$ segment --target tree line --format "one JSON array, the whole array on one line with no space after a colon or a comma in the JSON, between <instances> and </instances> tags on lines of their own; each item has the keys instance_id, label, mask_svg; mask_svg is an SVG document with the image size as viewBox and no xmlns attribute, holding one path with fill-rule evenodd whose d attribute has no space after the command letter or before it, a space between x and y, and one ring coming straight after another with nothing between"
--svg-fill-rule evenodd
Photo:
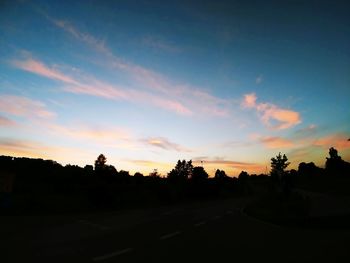
<instances>
[{"instance_id":1,"label":"tree line","mask_svg":"<svg viewBox=\"0 0 350 263\"><path fill-rule=\"evenodd\" d=\"M49 160L0 156L0 174L3 179L7 176L7 181L12 180L13 186L9 191L0 190L0 208L9 207L14 211L44 211L48 212L63 211L84 211L98 209L118 209L126 207L144 206L158 204L169 204L196 199L204 199L223 198L253 194L268 185L273 184L287 193L298 180L306 178L329 178L350 177L350 164L342 159L335 148L329 148L329 155L326 159L325 168L317 167L313 162L307 163L300 163L297 170L287 170L289 164L287 156L280 153L271 159L271 170L269 174L249 175L246 171L242 171L237 178L227 176L224 170L216 170L214 177L209 177L203 166L194 166L191 160L178 160L175 166L165 177L161 177L156 169L147 176L139 172L132 175L126 170L118 170L112 165L107 164L107 158L101 153L97 158L94 164L81 167L74 165L67 165L63 166L55 161Z\"/></svg>"}]
</instances>

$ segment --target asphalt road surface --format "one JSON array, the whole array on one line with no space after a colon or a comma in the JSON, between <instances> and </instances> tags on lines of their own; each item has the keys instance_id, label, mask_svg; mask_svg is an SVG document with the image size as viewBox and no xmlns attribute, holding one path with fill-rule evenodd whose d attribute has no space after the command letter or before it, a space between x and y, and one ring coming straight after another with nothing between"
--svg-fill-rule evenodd
<instances>
[{"instance_id":1,"label":"asphalt road surface","mask_svg":"<svg viewBox=\"0 0 350 263\"><path fill-rule=\"evenodd\" d=\"M250 217L241 212L241 208L245 206L246 199L233 199L229 200L147 209L90 215L51 216L1 217L0 221L1 239L0 262L7 262L113 262L236 262L251 262L255 261L278 262L350 262L350 229L335 229L331 230L287 228L266 223Z\"/></svg>"}]
</instances>

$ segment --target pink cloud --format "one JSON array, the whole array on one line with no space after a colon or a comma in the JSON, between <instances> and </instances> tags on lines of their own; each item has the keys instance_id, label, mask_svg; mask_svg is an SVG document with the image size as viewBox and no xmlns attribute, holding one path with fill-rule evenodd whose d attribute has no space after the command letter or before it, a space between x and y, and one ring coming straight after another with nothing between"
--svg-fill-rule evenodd
<instances>
[{"instance_id":1,"label":"pink cloud","mask_svg":"<svg viewBox=\"0 0 350 263\"><path fill-rule=\"evenodd\" d=\"M268 148L274 149L277 148L289 148L294 146L294 145L291 140L286 139L281 137L265 137L258 139Z\"/></svg>"},{"instance_id":2,"label":"pink cloud","mask_svg":"<svg viewBox=\"0 0 350 263\"><path fill-rule=\"evenodd\" d=\"M194 87L188 87L185 85L175 85L165 78L163 75L141 66L126 61L114 55L112 51L106 47L104 41L101 41L89 34L80 32L67 21L57 20L50 18L46 15L54 24L70 34L78 40L83 42L104 56L102 64L107 67L114 68L125 71L127 73L142 86L158 93L158 98L151 100L157 105L163 108L174 111L181 114L188 115L192 115L192 113L196 113L200 115L219 116L228 116L228 106L229 104L227 100L218 98L206 92Z\"/></svg>"},{"instance_id":3,"label":"pink cloud","mask_svg":"<svg viewBox=\"0 0 350 263\"><path fill-rule=\"evenodd\" d=\"M67 21L62 20L58 20L50 18L47 16L55 25L59 27L68 32L77 39L83 41L87 43L94 48L101 52L104 52L109 53L109 51L106 47L104 43L104 41L100 40L97 39L88 34L82 33L79 31L74 27Z\"/></svg>"},{"instance_id":4,"label":"pink cloud","mask_svg":"<svg viewBox=\"0 0 350 263\"><path fill-rule=\"evenodd\" d=\"M120 140L126 140L130 137L129 133L125 130L121 128L113 127L106 128L94 127L87 127L85 126L79 127L76 125L74 125L75 128L68 127L60 125L52 124L45 126L51 131L55 133L63 136L70 137L75 139L92 140L98 142L111 142L109 143L116 142Z\"/></svg>"},{"instance_id":5,"label":"pink cloud","mask_svg":"<svg viewBox=\"0 0 350 263\"><path fill-rule=\"evenodd\" d=\"M128 89L110 85L100 82L95 81L95 85L69 86L64 87L65 91L77 94L84 94L114 100L124 100L136 103L149 104L173 112L177 113L181 115L192 115L192 111L179 102L175 100L171 100L161 96L133 89Z\"/></svg>"},{"instance_id":6,"label":"pink cloud","mask_svg":"<svg viewBox=\"0 0 350 263\"><path fill-rule=\"evenodd\" d=\"M91 76L89 76L84 80L75 79L47 66L40 61L31 58L23 61L15 60L11 62L17 68L52 79L61 81L70 85L63 88L65 91L77 94L84 94L115 100L126 100L132 102L150 104L183 115L190 115L192 114L191 110L178 101L169 99L161 95L155 95L145 92L109 84L100 81Z\"/></svg>"},{"instance_id":7,"label":"pink cloud","mask_svg":"<svg viewBox=\"0 0 350 263\"><path fill-rule=\"evenodd\" d=\"M46 105L42 102L30 99L26 97L23 97L11 95L2 95L0 98L0 112L4 112L12 115L26 117L31 118L52 119L56 114L46 109Z\"/></svg>"},{"instance_id":8,"label":"pink cloud","mask_svg":"<svg viewBox=\"0 0 350 263\"><path fill-rule=\"evenodd\" d=\"M259 115L260 119L266 126L271 127L278 130L290 128L300 123L301 123L301 118L299 113L295 111L290 110L281 108L273 104L269 103L257 103L257 97L255 93L245 94L241 104L243 108L252 108L256 109ZM271 120L278 123L274 125L271 124Z\"/></svg>"},{"instance_id":9,"label":"pink cloud","mask_svg":"<svg viewBox=\"0 0 350 263\"><path fill-rule=\"evenodd\" d=\"M72 78L68 76L53 68L50 68L46 66L46 65L39 61L31 58L26 59L22 61L18 60L13 60L11 63L17 68L39 75L52 79L61 81L67 83L76 85L80 84Z\"/></svg>"},{"instance_id":10,"label":"pink cloud","mask_svg":"<svg viewBox=\"0 0 350 263\"><path fill-rule=\"evenodd\" d=\"M344 134L333 134L318 139L313 142L313 145L322 147L326 149L329 149L330 147L334 147L339 150L348 149L350 148L350 145L349 136L348 136Z\"/></svg>"},{"instance_id":11,"label":"pink cloud","mask_svg":"<svg viewBox=\"0 0 350 263\"><path fill-rule=\"evenodd\" d=\"M174 101L157 97L152 97L154 98L151 98L154 104L162 108L178 113L182 115L186 115L188 116L193 114L193 112L188 108L179 102L178 101Z\"/></svg>"},{"instance_id":12,"label":"pink cloud","mask_svg":"<svg viewBox=\"0 0 350 263\"><path fill-rule=\"evenodd\" d=\"M125 160L128 162L132 163L136 165L142 166L149 167L153 169L162 168L169 169L164 171L169 171L173 166L173 164L171 163L159 162L147 160Z\"/></svg>"},{"instance_id":13,"label":"pink cloud","mask_svg":"<svg viewBox=\"0 0 350 263\"><path fill-rule=\"evenodd\" d=\"M131 95L132 92L120 87L111 85L97 81L92 81L95 82L91 85L87 84L83 84L76 86L65 86L63 89L67 92L78 94L84 94L92 96L101 97L106 99L119 100L131 100L132 96Z\"/></svg>"},{"instance_id":14,"label":"pink cloud","mask_svg":"<svg viewBox=\"0 0 350 263\"><path fill-rule=\"evenodd\" d=\"M4 127L9 127L16 126L17 124L16 122L8 118L1 116L0 117L0 128L1 126Z\"/></svg>"},{"instance_id":15,"label":"pink cloud","mask_svg":"<svg viewBox=\"0 0 350 263\"><path fill-rule=\"evenodd\" d=\"M245 93L244 98L241 105L245 108L255 108L257 106L256 103L257 97L255 93L250 93L252 94L246 94Z\"/></svg>"}]
</instances>

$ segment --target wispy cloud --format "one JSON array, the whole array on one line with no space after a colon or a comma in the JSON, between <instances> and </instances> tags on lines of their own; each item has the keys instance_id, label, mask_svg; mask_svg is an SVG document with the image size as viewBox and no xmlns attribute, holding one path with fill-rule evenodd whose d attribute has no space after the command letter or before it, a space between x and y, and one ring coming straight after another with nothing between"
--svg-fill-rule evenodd
<instances>
[{"instance_id":1,"label":"wispy cloud","mask_svg":"<svg viewBox=\"0 0 350 263\"><path fill-rule=\"evenodd\" d=\"M310 133L314 133L317 129L318 128L315 124L311 124L307 126L302 128L295 131L295 134L309 135Z\"/></svg>"},{"instance_id":2,"label":"wispy cloud","mask_svg":"<svg viewBox=\"0 0 350 263\"><path fill-rule=\"evenodd\" d=\"M178 101L159 96L143 91L133 89L129 89L114 85L112 85L95 80L93 85L89 84L84 84L77 86L65 86L64 89L67 92L78 94L84 94L103 98L113 100L123 100L135 103L147 104L173 112L182 115L186 115L188 116L193 114L191 110L179 102Z\"/></svg>"},{"instance_id":3,"label":"wispy cloud","mask_svg":"<svg viewBox=\"0 0 350 263\"><path fill-rule=\"evenodd\" d=\"M109 51L106 47L104 42L103 40L99 40L95 38L88 34L83 33L79 31L72 25L67 21L63 20L54 19L46 15L46 17L56 25L69 33L77 39L85 42L94 48L101 52L104 52L108 53Z\"/></svg>"},{"instance_id":4,"label":"wispy cloud","mask_svg":"<svg viewBox=\"0 0 350 263\"><path fill-rule=\"evenodd\" d=\"M161 74L159 73L144 67L127 61L115 55L105 44L105 42L97 39L93 36L87 33L82 33L70 23L66 21L50 18L46 15L53 24L64 30L78 40L86 44L97 52L104 56L102 64L107 67L123 71L127 73L132 79L138 82L138 85L157 93L157 95L152 94L158 98L153 100L157 106L169 109L181 114L189 115L190 112L208 116L229 116L229 101L214 96L200 88L190 86L186 84L174 84ZM156 41L148 41L155 45ZM165 104L170 104L170 106L165 106ZM166 48L164 44L162 48Z\"/></svg>"},{"instance_id":5,"label":"wispy cloud","mask_svg":"<svg viewBox=\"0 0 350 263\"><path fill-rule=\"evenodd\" d=\"M257 103L257 97L255 93L245 94L241 104L243 108L253 108L258 112L260 119L266 126L271 127L277 130L290 128L300 123L301 123L301 118L299 113L295 111L290 110L281 108L276 105L269 103ZM274 125L271 124L271 120L278 123Z\"/></svg>"},{"instance_id":6,"label":"wispy cloud","mask_svg":"<svg viewBox=\"0 0 350 263\"><path fill-rule=\"evenodd\" d=\"M178 101L144 91L132 89L116 85L112 85L99 80L92 76L74 77L66 75L58 70L48 66L38 60L31 58L26 58L23 60L15 60L11 61L12 65L18 68L44 77L62 82L66 84L63 88L64 91L77 94L84 94L114 100L125 100L130 102L148 104L183 115L192 115L192 111Z\"/></svg>"},{"instance_id":7,"label":"wispy cloud","mask_svg":"<svg viewBox=\"0 0 350 263\"><path fill-rule=\"evenodd\" d=\"M316 125L312 124L311 124L307 126L297 130L294 132L293 137L296 139L305 139L311 137L315 137L319 129Z\"/></svg>"},{"instance_id":8,"label":"wispy cloud","mask_svg":"<svg viewBox=\"0 0 350 263\"><path fill-rule=\"evenodd\" d=\"M349 136L347 134L337 133L338 134L333 134L329 135L316 139L313 143L314 146L319 146L325 149L329 149L330 147L334 147L339 150L348 149L350 148L350 141L348 140Z\"/></svg>"},{"instance_id":9,"label":"wispy cloud","mask_svg":"<svg viewBox=\"0 0 350 263\"><path fill-rule=\"evenodd\" d=\"M39 75L52 79L61 81L67 83L76 85L80 84L72 78L62 73L56 69L48 67L41 62L30 57L28 57L23 60L15 60L11 61L12 65L16 67L17 68Z\"/></svg>"},{"instance_id":10,"label":"wispy cloud","mask_svg":"<svg viewBox=\"0 0 350 263\"><path fill-rule=\"evenodd\" d=\"M163 162L159 162L148 160L124 160L126 161L135 164L135 165L149 167L153 169L166 168L170 168L173 164Z\"/></svg>"},{"instance_id":11,"label":"wispy cloud","mask_svg":"<svg viewBox=\"0 0 350 263\"><path fill-rule=\"evenodd\" d=\"M53 112L47 110L46 106L43 102L31 99L26 97L10 95L4 94L6 95L1 95L0 100L0 112L2 112L17 116L26 117L31 119L35 118L46 119L51 119L57 115Z\"/></svg>"},{"instance_id":12,"label":"wispy cloud","mask_svg":"<svg viewBox=\"0 0 350 263\"><path fill-rule=\"evenodd\" d=\"M279 148L290 148L294 146L293 142L291 140L280 137L269 136L267 137L263 137L259 139L261 143L262 143L268 148L274 149Z\"/></svg>"},{"instance_id":13,"label":"wispy cloud","mask_svg":"<svg viewBox=\"0 0 350 263\"><path fill-rule=\"evenodd\" d=\"M52 132L59 135L75 139L94 141L100 143L116 143L122 140L127 140L130 138L130 134L125 130L121 128L113 127L106 128L96 127L83 126L79 127L78 125L74 125L74 128L71 128L71 126L66 127L61 125L54 124L50 124L45 126Z\"/></svg>"},{"instance_id":14,"label":"wispy cloud","mask_svg":"<svg viewBox=\"0 0 350 263\"><path fill-rule=\"evenodd\" d=\"M256 102L257 98L256 94L255 93L251 93L249 94L245 94L242 103L241 102L242 107L247 108L256 108L257 106Z\"/></svg>"},{"instance_id":15,"label":"wispy cloud","mask_svg":"<svg viewBox=\"0 0 350 263\"><path fill-rule=\"evenodd\" d=\"M263 75L261 74L256 78L255 82L257 85L261 84L263 81Z\"/></svg>"},{"instance_id":16,"label":"wispy cloud","mask_svg":"<svg viewBox=\"0 0 350 263\"><path fill-rule=\"evenodd\" d=\"M36 153L39 151L43 151L44 153L47 149L47 147L37 142L26 140L15 139L7 138L0 138L0 144L3 151L13 151L13 153L18 153L16 152L23 153Z\"/></svg>"},{"instance_id":17,"label":"wispy cloud","mask_svg":"<svg viewBox=\"0 0 350 263\"><path fill-rule=\"evenodd\" d=\"M167 52L173 53L177 53L181 52L181 49L167 41L166 41L163 39L158 38L150 36L147 36L142 39L142 44L149 47L153 49L160 50Z\"/></svg>"},{"instance_id":18,"label":"wispy cloud","mask_svg":"<svg viewBox=\"0 0 350 263\"><path fill-rule=\"evenodd\" d=\"M190 152L190 150L185 147L170 141L166 138L162 137L148 137L150 138L141 139L140 141L146 145L159 148L165 150L175 151L182 152Z\"/></svg>"},{"instance_id":19,"label":"wispy cloud","mask_svg":"<svg viewBox=\"0 0 350 263\"><path fill-rule=\"evenodd\" d=\"M0 116L0 128L1 126L4 127L10 127L18 125L16 123L16 122L6 117Z\"/></svg>"}]
</instances>

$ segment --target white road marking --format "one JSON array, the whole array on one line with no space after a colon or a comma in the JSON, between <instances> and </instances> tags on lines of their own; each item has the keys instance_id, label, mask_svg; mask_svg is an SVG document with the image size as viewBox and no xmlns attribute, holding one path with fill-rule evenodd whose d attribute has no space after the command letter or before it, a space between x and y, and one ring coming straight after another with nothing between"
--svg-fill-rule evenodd
<instances>
[{"instance_id":1,"label":"white road marking","mask_svg":"<svg viewBox=\"0 0 350 263\"><path fill-rule=\"evenodd\" d=\"M134 249L130 248L127 248L122 250L116 251L112 253L97 257L93 258L93 261L100 261L104 260L117 256L131 252Z\"/></svg>"},{"instance_id":2,"label":"white road marking","mask_svg":"<svg viewBox=\"0 0 350 263\"><path fill-rule=\"evenodd\" d=\"M101 225L99 224L93 223L86 220L78 220L79 223L90 226L97 228L101 230L106 230L110 229L110 227Z\"/></svg>"},{"instance_id":3,"label":"white road marking","mask_svg":"<svg viewBox=\"0 0 350 263\"><path fill-rule=\"evenodd\" d=\"M202 222L199 222L193 225L196 227L202 226L203 225L207 223L204 221L200 221Z\"/></svg>"},{"instance_id":4,"label":"white road marking","mask_svg":"<svg viewBox=\"0 0 350 263\"><path fill-rule=\"evenodd\" d=\"M216 216L215 216L211 219L216 220L217 220L221 218L222 217L218 215Z\"/></svg>"},{"instance_id":5,"label":"white road marking","mask_svg":"<svg viewBox=\"0 0 350 263\"><path fill-rule=\"evenodd\" d=\"M174 232L164 235L160 237L160 240L163 240L168 239L180 234L182 232L179 231L175 231L177 232Z\"/></svg>"},{"instance_id":6,"label":"white road marking","mask_svg":"<svg viewBox=\"0 0 350 263\"><path fill-rule=\"evenodd\" d=\"M233 214L233 211L231 210L229 210L225 213L229 214Z\"/></svg>"}]
</instances>

